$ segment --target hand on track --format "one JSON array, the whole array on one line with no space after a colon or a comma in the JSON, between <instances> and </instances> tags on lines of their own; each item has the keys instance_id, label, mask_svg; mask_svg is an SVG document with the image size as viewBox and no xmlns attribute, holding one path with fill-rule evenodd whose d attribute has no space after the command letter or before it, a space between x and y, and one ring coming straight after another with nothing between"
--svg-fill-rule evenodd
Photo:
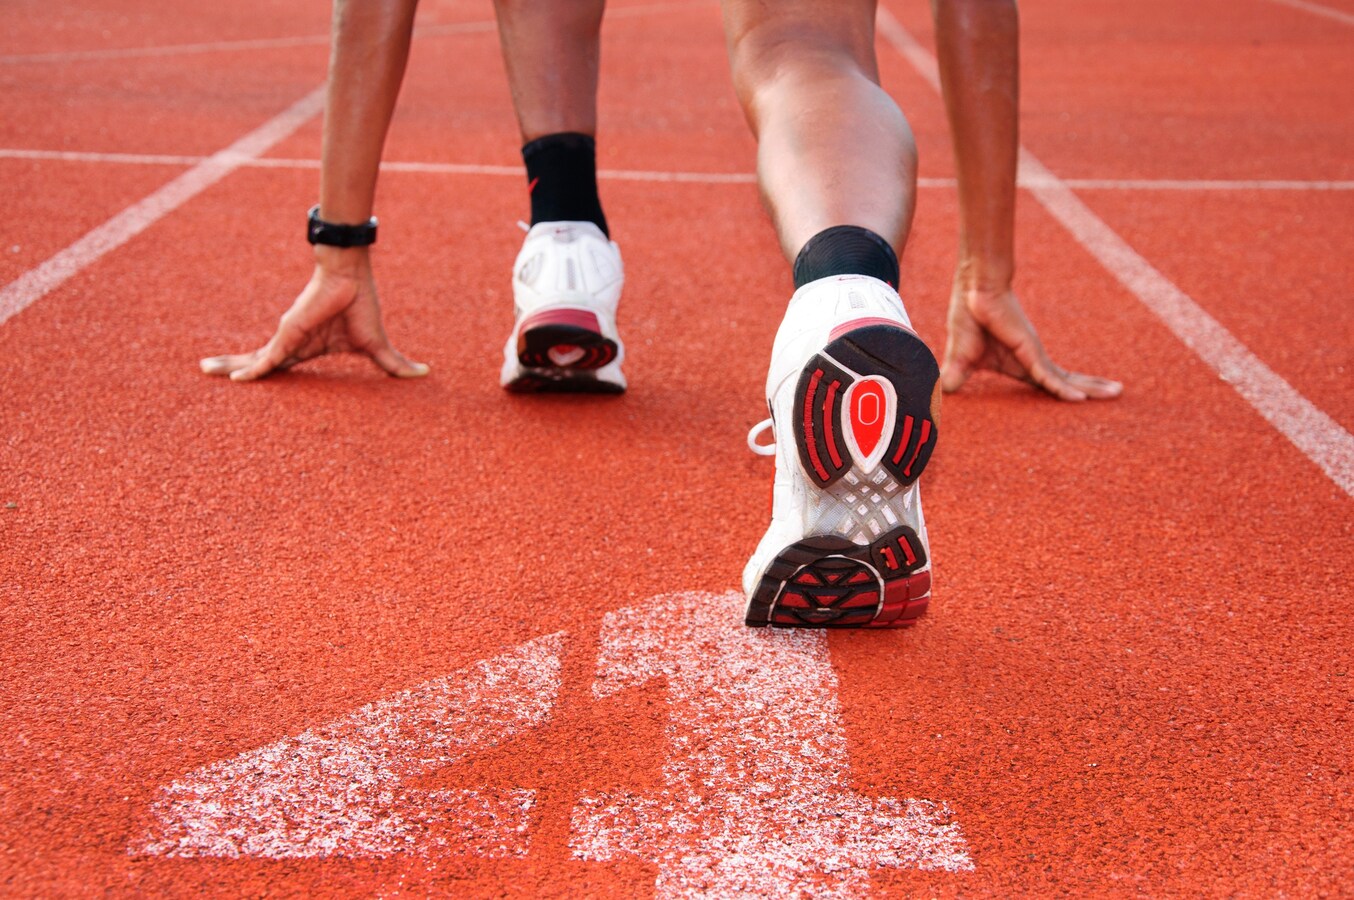
<instances>
[{"instance_id":1,"label":"hand on track","mask_svg":"<svg viewBox=\"0 0 1354 900\"><path fill-rule=\"evenodd\" d=\"M943 391L956 392L974 371L988 369L1031 384L1059 399L1070 401L1116 398L1122 393L1122 384L1108 379L1063 369L1052 360L1012 290L989 292L955 286L948 316L948 337L941 377Z\"/></svg>"},{"instance_id":2,"label":"hand on track","mask_svg":"<svg viewBox=\"0 0 1354 900\"><path fill-rule=\"evenodd\" d=\"M307 285L281 319L276 332L264 346L250 353L225 355L204 359L199 363L206 374L227 375L234 381L252 381L326 353L355 352L368 356L379 367L392 376L412 378L427 375L428 365L411 361L393 347L382 324L376 288L366 250L336 250L332 248L317 248L317 266Z\"/></svg>"}]
</instances>

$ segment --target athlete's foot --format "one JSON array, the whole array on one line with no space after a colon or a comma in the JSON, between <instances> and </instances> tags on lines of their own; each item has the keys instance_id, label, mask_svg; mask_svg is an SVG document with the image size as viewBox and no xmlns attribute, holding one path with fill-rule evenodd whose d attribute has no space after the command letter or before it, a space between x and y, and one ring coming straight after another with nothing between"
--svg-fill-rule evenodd
<instances>
[{"instance_id":1,"label":"athlete's foot","mask_svg":"<svg viewBox=\"0 0 1354 900\"><path fill-rule=\"evenodd\" d=\"M505 347L501 383L510 392L580 392L623 393L627 385L620 368L625 354L616 326L616 313L623 283L623 268L618 246L591 222L541 222L531 228L515 263L513 281L516 322Z\"/></svg>"},{"instance_id":2,"label":"athlete's foot","mask_svg":"<svg viewBox=\"0 0 1354 900\"><path fill-rule=\"evenodd\" d=\"M792 298L774 344L766 391L774 428L776 465L771 524L744 571L747 625L855 627L908 626L925 611L931 590L928 545L917 482L937 441L938 367L933 355L912 330L898 294L884 282L865 276L832 276L804 285Z\"/></svg>"}]
</instances>

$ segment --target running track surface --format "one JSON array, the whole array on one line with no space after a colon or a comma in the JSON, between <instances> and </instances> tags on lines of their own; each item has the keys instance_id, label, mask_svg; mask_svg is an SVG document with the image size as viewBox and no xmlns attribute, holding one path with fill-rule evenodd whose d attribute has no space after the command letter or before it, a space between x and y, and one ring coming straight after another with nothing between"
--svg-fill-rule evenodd
<instances>
[{"instance_id":1,"label":"running track surface","mask_svg":"<svg viewBox=\"0 0 1354 900\"><path fill-rule=\"evenodd\" d=\"M259 1L169 10L143 0L81 0L60 10L21 0L0 39L0 284L10 306L0 334L0 884L7 895L219 895L724 896L739 892L833 896L1183 895L1304 896L1354 893L1352 716L1354 259L1354 5L1347 0L1023 4L1024 146L1170 289L1185 294L1250 356L1245 371L1214 366L1169 328L1030 191L1021 192L1020 296L1061 363L1125 381L1121 401L1070 407L986 376L947 400L942 448L924 481L938 585L929 616L909 632L748 635L729 595L765 522L770 463L747 452L771 338L791 285L752 185L753 147L731 93L714 4L616 2L605 30L601 155L603 196L629 270L622 316L632 391L621 399L506 397L496 385L501 343L511 324L509 272L526 206L508 97L487 3L428 0L387 158L401 164L381 181L378 278L396 345L434 367L428 380L398 383L356 359L327 360L249 387L199 375L197 358L257 346L309 271L300 222L317 189L318 115L276 118L324 80L326 4ZM880 48L883 76L918 132L924 181L902 291L924 338L940 349L957 219L942 107L907 41L931 45L926 3L889 0ZM270 136L132 235L59 271L48 263L84 236L270 121ZM1307 413L1297 423L1257 411L1295 399Z\"/></svg>"}]
</instances>

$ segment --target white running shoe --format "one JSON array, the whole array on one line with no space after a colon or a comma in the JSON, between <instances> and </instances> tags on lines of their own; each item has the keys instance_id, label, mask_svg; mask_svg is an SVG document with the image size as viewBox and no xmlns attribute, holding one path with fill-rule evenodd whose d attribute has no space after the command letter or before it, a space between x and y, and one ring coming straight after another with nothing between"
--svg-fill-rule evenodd
<instances>
[{"instance_id":1,"label":"white running shoe","mask_svg":"<svg viewBox=\"0 0 1354 900\"><path fill-rule=\"evenodd\" d=\"M793 296L774 342L766 391L772 418L753 429L749 442L768 425L774 428L776 445L758 451L776 456L771 524L743 572L747 625L878 627L910 625L924 612L931 592L928 544L917 482L936 444L939 368L932 353L913 331L898 294L887 283L864 275L826 277L801 287Z\"/></svg>"},{"instance_id":2,"label":"white running shoe","mask_svg":"<svg viewBox=\"0 0 1354 900\"><path fill-rule=\"evenodd\" d=\"M541 222L530 228L514 266L515 325L505 347L501 385L512 392L538 392L547 391L621 393L627 386L620 365L625 355L615 322L624 276L619 248L592 222Z\"/></svg>"}]
</instances>

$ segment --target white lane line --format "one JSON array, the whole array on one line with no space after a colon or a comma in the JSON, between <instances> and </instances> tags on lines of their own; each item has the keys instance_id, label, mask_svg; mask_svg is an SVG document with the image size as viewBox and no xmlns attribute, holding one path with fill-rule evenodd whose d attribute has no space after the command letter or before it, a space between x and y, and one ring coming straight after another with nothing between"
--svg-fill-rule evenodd
<instances>
[{"instance_id":1,"label":"white lane line","mask_svg":"<svg viewBox=\"0 0 1354 900\"><path fill-rule=\"evenodd\" d=\"M1059 181L1069 188L1138 191L1196 191L1207 192L1286 191L1341 192L1354 191L1354 180L1295 180L1273 179L1241 180L1203 179L1198 180L1180 179L1132 179L1068 178ZM1046 187L1048 183L1026 172L1022 172L1019 181L1020 186L1029 188Z\"/></svg>"},{"instance_id":2,"label":"white lane line","mask_svg":"<svg viewBox=\"0 0 1354 900\"><path fill-rule=\"evenodd\" d=\"M852 789L849 759L826 637L822 631L744 628L741 624L743 598L737 594L678 593L659 596L604 617L593 694L600 699L659 677L665 680L670 709L662 786L649 792L583 793L572 812L570 847L579 859L603 861L631 855L656 865L655 898L799 897L840 898L868 896L870 871L878 867L907 867L954 872L974 869L961 829L946 806L925 800L866 797Z\"/></svg>"},{"instance_id":3,"label":"white lane line","mask_svg":"<svg viewBox=\"0 0 1354 900\"><path fill-rule=\"evenodd\" d=\"M1272 2L1307 12L1349 25L1354 25L1354 14L1332 8L1305 0L1269 0Z\"/></svg>"},{"instance_id":4,"label":"white lane line","mask_svg":"<svg viewBox=\"0 0 1354 900\"><path fill-rule=\"evenodd\" d=\"M324 90L322 86L313 90L288 108L226 148L203 160L162 187L95 228L41 264L0 289L0 325L109 252L119 247L154 223L249 161L257 158L290 135L323 108Z\"/></svg>"},{"instance_id":5,"label":"white lane line","mask_svg":"<svg viewBox=\"0 0 1354 900\"><path fill-rule=\"evenodd\" d=\"M155 57L328 45L332 35L326 33L272 38L243 39L154 46L40 53L0 55L0 64L16 64L70 62L115 59ZM414 38L421 38L451 35L487 33L497 29L494 19L467 22L415 26ZM608 10L606 19L630 18L706 4L702 2L677 2L639 5Z\"/></svg>"},{"instance_id":6,"label":"white lane line","mask_svg":"<svg viewBox=\"0 0 1354 900\"><path fill-rule=\"evenodd\" d=\"M1067 178L1059 182L1067 187L1093 190L1242 192L1251 191L1289 192L1354 192L1354 180L1306 180L1284 179L1230 180ZM0 159L23 159L133 165L194 165L207 157L187 155L115 153L80 151L58 151L16 148L0 148ZM612 169L599 169L598 177L607 180L716 184L755 184L755 173L736 172L732 173ZM382 171L407 173L525 177L522 166L401 161L386 161L381 164ZM262 157L240 163L241 167L319 169L321 160L311 159ZM920 188L953 188L956 179L922 177L917 180ZM1046 186L1051 183L1022 172L1019 185L1029 188Z\"/></svg>"},{"instance_id":7,"label":"white lane line","mask_svg":"<svg viewBox=\"0 0 1354 900\"><path fill-rule=\"evenodd\" d=\"M1022 147L1019 152L1021 169L1034 186L1030 189L1035 198L1094 258L1255 409L1346 493L1354 498L1354 436L1307 399L1257 357L1199 305L1150 264L1075 195L1071 188ZM880 33L939 91L939 78L935 60L888 11L879 8Z\"/></svg>"},{"instance_id":8,"label":"white lane line","mask_svg":"<svg viewBox=\"0 0 1354 900\"><path fill-rule=\"evenodd\" d=\"M174 857L272 858L379 857L440 847L489 857L526 856L534 791L520 788L424 790L409 782L548 722L557 701L563 632L531 641L496 657L368 705L325 725L192 771L160 790L151 808L154 823L144 837L127 848L129 854Z\"/></svg>"},{"instance_id":9,"label":"white lane line","mask_svg":"<svg viewBox=\"0 0 1354 900\"><path fill-rule=\"evenodd\" d=\"M204 161L208 157L197 155L176 155L154 154L113 153L78 151L57 151L15 148L17 149L0 149L0 158L11 159L44 160L56 161L138 165L174 165L191 166Z\"/></svg>"},{"instance_id":10,"label":"white lane line","mask_svg":"<svg viewBox=\"0 0 1354 900\"><path fill-rule=\"evenodd\" d=\"M27 54L0 55L0 64L15 64L69 62L135 58L144 58L313 46L327 46L331 38L329 33L272 38L246 39L154 46ZM492 20L416 27L415 37L430 37L455 34L483 33L494 30L495 25Z\"/></svg>"},{"instance_id":11,"label":"white lane line","mask_svg":"<svg viewBox=\"0 0 1354 900\"><path fill-rule=\"evenodd\" d=\"M132 58L145 58L218 52L282 48L328 44L329 34L274 38L252 39L127 48L108 48L96 50L0 55L0 64L50 63Z\"/></svg>"}]
</instances>

